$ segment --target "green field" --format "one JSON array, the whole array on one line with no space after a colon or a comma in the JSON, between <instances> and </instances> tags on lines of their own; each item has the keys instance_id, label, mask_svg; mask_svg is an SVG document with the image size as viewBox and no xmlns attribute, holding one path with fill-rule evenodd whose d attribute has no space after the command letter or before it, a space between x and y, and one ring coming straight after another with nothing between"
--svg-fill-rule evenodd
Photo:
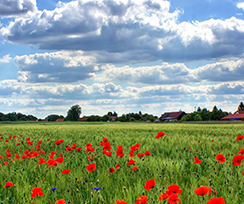
<instances>
[{"instance_id":1,"label":"green field","mask_svg":"<svg viewBox=\"0 0 244 204\"><path fill-rule=\"evenodd\" d=\"M143 123L34 123L12 124L0 124L1 144L0 148L1 164L0 203L32 203L51 204L60 199L64 199L66 203L111 204L122 199L130 204L136 203L138 197L144 195L148 196L147 204L158 203L168 203L167 200L159 201L160 194L164 194L171 184L178 184L183 192L178 196L183 204L207 203L210 198L221 197L225 198L225 203L244 204L244 177L242 173L244 169L243 164L239 166L232 166L232 160L239 150L244 147L244 140L235 141L238 135L244 135L244 124L189 124L171 123L167 124ZM38 164L40 156L49 161L50 151L56 151L55 160L61 152L65 161L52 167L47 167L47 164ZM43 140L39 149L46 152L33 158L15 159L14 153L23 156L25 150L35 150L39 140ZM197 195L193 190L201 186L206 186L218 191L217 195L213 194L202 196ZM102 155L103 147L98 144L106 137L112 148L112 156ZM153 189L148 191L144 189L146 181L154 178L157 184ZM40 187L44 195L33 198L30 196L34 187ZM139 150L135 151L135 157L129 158L130 147L138 143L141 144ZM81 148L80 152L73 151L65 151L65 147L73 144ZM124 158L116 157L116 150L119 145L123 145ZM223 154L226 158L226 162L220 164L216 159L217 154ZM135 164L139 169L135 171L131 170L134 165L128 166L127 162L131 159L136 160ZM90 173L86 168L90 163L96 163L96 169ZM152 152L150 156L139 158L136 154L148 151ZM122 166L113 173L109 173L109 168L115 167L117 163ZM86 153L87 142L91 144L95 151ZM166 135L158 139L154 138L160 130ZM4 186L6 181L11 181L15 186L5 188ZM61 138L65 141L58 146L53 143ZM62 169L71 169L70 174L62 174ZM194 157L198 157L202 162L194 165ZM9 157L5 157L7 148L13 154ZM28 145L26 140L29 136L34 145ZM95 155L93 160L87 161L87 155ZM94 187L101 188L98 192ZM53 193L51 188L57 188ZM3 165L6 160L9 164ZM17 142L22 145L16 146Z\"/></svg>"}]
</instances>

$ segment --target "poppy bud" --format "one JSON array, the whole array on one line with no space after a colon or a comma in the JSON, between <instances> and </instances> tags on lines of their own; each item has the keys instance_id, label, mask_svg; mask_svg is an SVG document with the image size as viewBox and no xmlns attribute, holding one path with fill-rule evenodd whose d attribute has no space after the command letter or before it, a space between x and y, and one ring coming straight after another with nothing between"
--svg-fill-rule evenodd
<instances>
[{"instance_id":1,"label":"poppy bud","mask_svg":"<svg viewBox=\"0 0 244 204\"><path fill-rule=\"evenodd\" d=\"M99 183L99 179L97 179L97 183Z\"/></svg>"}]
</instances>

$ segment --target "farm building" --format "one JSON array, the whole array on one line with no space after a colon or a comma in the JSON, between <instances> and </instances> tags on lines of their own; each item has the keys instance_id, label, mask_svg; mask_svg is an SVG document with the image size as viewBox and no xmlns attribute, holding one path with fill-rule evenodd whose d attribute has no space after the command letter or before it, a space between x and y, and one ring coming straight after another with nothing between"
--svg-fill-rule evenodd
<instances>
[{"instance_id":1,"label":"farm building","mask_svg":"<svg viewBox=\"0 0 244 204\"><path fill-rule=\"evenodd\" d=\"M173 121L179 121L185 114L186 116L186 113L182 111L178 112L166 112L163 114L162 114L160 118L159 117L160 122Z\"/></svg>"},{"instance_id":2,"label":"farm building","mask_svg":"<svg viewBox=\"0 0 244 204\"><path fill-rule=\"evenodd\" d=\"M83 122L89 117L87 116L83 116L83 117L78 119L78 121Z\"/></svg>"},{"instance_id":3,"label":"farm building","mask_svg":"<svg viewBox=\"0 0 244 204\"><path fill-rule=\"evenodd\" d=\"M225 121L229 121L238 120L244 121L244 111L237 111L233 114L231 114L227 116L221 118L221 120Z\"/></svg>"},{"instance_id":4,"label":"farm building","mask_svg":"<svg viewBox=\"0 0 244 204\"><path fill-rule=\"evenodd\" d=\"M60 118L55 121L57 122L64 122L64 118Z\"/></svg>"}]
</instances>

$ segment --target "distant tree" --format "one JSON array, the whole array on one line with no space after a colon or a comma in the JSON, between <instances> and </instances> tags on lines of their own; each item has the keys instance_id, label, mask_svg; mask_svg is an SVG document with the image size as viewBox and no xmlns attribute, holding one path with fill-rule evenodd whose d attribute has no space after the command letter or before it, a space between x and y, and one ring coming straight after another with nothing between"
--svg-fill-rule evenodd
<instances>
[{"instance_id":1,"label":"distant tree","mask_svg":"<svg viewBox=\"0 0 244 204\"><path fill-rule=\"evenodd\" d=\"M133 117L130 117L129 120L131 122L135 122L137 120Z\"/></svg>"},{"instance_id":2,"label":"distant tree","mask_svg":"<svg viewBox=\"0 0 244 204\"><path fill-rule=\"evenodd\" d=\"M118 117L117 116L119 115L114 111L112 116Z\"/></svg>"},{"instance_id":3,"label":"distant tree","mask_svg":"<svg viewBox=\"0 0 244 204\"><path fill-rule=\"evenodd\" d=\"M212 112L219 110L218 109L216 105L215 105L212 110Z\"/></svg>"},{"instance_id":4,"label":"distant tree","mask_svg":"<svg viewBox=\"0 0 244 204\"><path fill-rule=\"evenodd\" d=\"M79 105L75 105L73 106L68 110L67 115L67 120L72 121L78 121L79 118L82 112L81 107Z\"/></svg>"},{"instance_id":5,"label":"distant tree","mask_svg":"<svg viewBox=\"0 0 244 204\"><path fill-rule=\"evenodd\" d=\"M201 108L199 106L197 109L197 112L201 112Z\"/></svg>"},{"instance_id":6,"label":"distant tree","mask_svg":"<svg viewBox=\"0 0 244 204\"><path fill-rule=\"evenodd\" d=\"M44 119L48 119L48 121L55 121L60 118L64 118L64 116L62 115L51 114L53 115L49 115Z\"/></svg>"},{"instance_id":7,"label":"distant tree","mask_svg":"<svg viewBox=\"0 0 244 204\"><path fill-rule=\"evenodd\" d=\"M101 120L104 121L108 121L110 119L109 115L104 115Z\"/></svg>"},{"instance_id":8,"label":"distant tree","mask_svg":"<svg viewBox=\"0 0 244 204\"><path fill-rule=\"evenodd\" d=\"M142 112L140 110L139 113L140 117L142 114Z\"/></svg>"},{"instance_id":9,"label":"distant tree","mask_svg":"<svg viewBox=\"0 0 244 204\"><path fill-rule=\"evenodd\" d=\"M114 114L112 112L107 112L109 113L106 115L111 116Z\"/></svg>"},{"instance_id":10,"label":"distant tree","mask_svg":"<svg viewBox=\"0 0 244 204\"><path fill-rule=\"evenodd\" d=\"M240 111L244 111L244 106L243 102L240 102L239 106L238 107L239 112Z\"/></svg>"},{"instance_id":11,"label":"distant tree","mask_svg":"<svg viewBox=\"0 0 244 204\"><path fill-rule=\"evenodd\" d=\"M193 121L202 121L201 115L200 114L196 114L193 118Z\"/></svg>"}]
</instances>

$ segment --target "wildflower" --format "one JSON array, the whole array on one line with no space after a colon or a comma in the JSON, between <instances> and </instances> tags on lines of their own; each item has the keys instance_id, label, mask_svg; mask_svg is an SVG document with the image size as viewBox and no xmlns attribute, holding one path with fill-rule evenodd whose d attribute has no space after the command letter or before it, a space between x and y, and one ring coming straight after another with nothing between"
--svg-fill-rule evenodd
<instances>
[{"instance_id":1,"label":"wildflower","mask_svg":"<svg viewBox=\"0 0 244 204\"><path fill-rule=\"evenodd\" d=\"M182 193L182 189L181 191L180 186L173 184L174 185L170 185L168 188L168 191L165 192L170 196L172 194L181 194Z\"/></svg>"},{"instance_id":2,"label":"wildflower","mask_svg":"<svg viewBox=\"0 0 244 204\"><path fill-rule=\"evenodd\" d=\"M207 194L207 193L212 189L207 187L207 186L200 186L200 187L195 189L194 192L198 195L202 196Z\"/></svg>"},{"instance_id":3,"label":"wildflower","mask_svg":"<svg viewBox=\"0 0 244 204\"><path fill-rule=\"evenodd\" d=\"M151 155L150 151L146 151L144 154L146 156L147 156Z\"/></svg>"},{"instance_id":4,"label":"wildflower","mask_svg":"<svg viewBox=\"0 0 244 204\"><path fill-rule=\"evenodd\" d=\"M109 168L109 172L112 173L116 172L114 171L116 170L112 167L113 168Z\"/></svg>"},{"instance_id":5,"label":"wildflower","mask_svg":"<svg viewBox=\"0 0 244 204\"><path fill-rule=\"evenodd\" d=\"M131 159L131 160L128 161L127 165L130 166L128 165L133 165L136 161Z\"/></svg>"},{"instance_id":6,"label":"wildflower","mask_svg":"<svg viewBox=\"0 0 244 204\"><path fill-rule=\"evenodd\" d=\"M61 200L58 200L54 203L57 204L66 204L65 200L63 199L59 199Z\"/></svg>"},{"instance_id":7,"label":"wildflower","mask_svg":"<svg viewBox=\"0 0 244 204\"><path fill-rule=\"evenodd\" d=\"M150 190L155 187L156 183L154 179L154 178L150 180L149 179L146 183L146 186L142 186L147 190Z\"/></svg>"},{"instance_id":8,"label":"wildflower","mask_svg":"<svg viewBox=\"0 0 244 204\"><path fill-rule=\"evenodd\" d=\"M96 168L96 164L94 163L92 163L87 166L86 167L89 172L91 172L95 170Z\"/></svg>"},{"instance_id":9,"label":"wildflower","mask_svg":"<svg viewBox=\"0 0 244 204\"><path fill-rule=\"evenodd\" d=\"M225 158L223 154L219 154L216 156L216 160L220 162L220 163L224 163L226 160L226 156Z\"/></svg>"},{"instance_id":10,"label":"wildflower","mask_svg":"<svg viewBox=\"0 0 244 204\"><path fill-rule=\"evenodd\" d=\"M160 137L164 137L165 133L164 133L160 131L160 132L157 133L156 139L159 139Z\"/></svg>"},{"instance_id":11,"label":"wildflower","mask_svg":"<svg viewBox=\"0 0 244 204\"><path fill-rule=\"evenodd\" d=\"M208 202L207 200L207 204L225 204L225 202L224 198L220 197L215 197L217 198L211 198Z\"/></svg>"},{"instance_id":12,"label":"wildflower","mask_svg":"<svg viewBox=\"0 0 244 204\"><path fill-rule=\"evenodd\" d=\"M160 201L165 200L170 196L166 193L162 194L160 194L159 199Z\"/></svg>"},{"instance_id":13,"label":"wildflower","mask_svg":"<svg viewBox=\"0 0 244 204\"><path fill-rule=\"evenodd\" d=\"M6 188L14 186L13 185L13 183L11 182L6 182L4 186Z\"/></svg>"},{"instance_id":14,"label":"wildflower","mask_svg":"<svg viewBox=\"0 0 244 204\"><path fill-rule=\"evenodd\" d=\"M241 162L244 158L244 156L242 155L236 155L236 157L235 155L233 159L232 162L233 160L233 165L231 166L240 166L241 164Z\"/></svg>"},{"instance_id":15,"label":"wildflower","mask_svg":"<svg viewBox=\"0 0 244 204\"><path fill-rule=\"evenodd\" d=\"M115 199L116 203L117 204L129 204L127 202L123 201L123 199L120 200L122 201L116 200Z\"/></svg>"},{"instance_id":16,"label":"wildflower","mask_svg":"<svg viewBox=\"0 0 244 204\"><path fill-rule=\"evenodd\" d=\"M100 188L98 188L94 187L94 189L98 191L102 189Z\"/></svg>"},{"instance_id":17,"label":"wildflower","mask_svg":"<svg viewBox=\"0 0 244 204\"><path fill-rule=\"evenodd\" d=\"M136 167L138 166L134 166L132 169L132 171L134 171L140 168Z\"/></svg>"},{"instance_id":18,"label":"wildflower","mask_svg":"<svg viewBox=\"0 0 244 204\"><path fill-rule=\"evenodd\" d=\"M137 198L137 202L134 204L147 204L147 201L148 197L144 195L141 196Z\"/></svg>"},{"instance_id":19,"label":"wildflower","mask_svg":"<svg viewBox=\"0 0 244 204\"><path fill-rule=\"evenodd\" d=\"M64 169L62 172L62 174L70 174L70 169Z\"/></svg>"},{"instance_id":20,"label":"wildflower","mask_svg":"<svg viewBox=\"0 0 244 204\"><path fill-rule=\"evenodd\" d=\"M198 157L194 157L195 161L194 160L194 164L199 163L203 162L201 161L203 160L199 160Z\"/></svg>"},{"instance_id":21,"label":"wildflower","mask_svg":"<svg viewBox=\"0 0 244 204\"><path fill-rule=\"evenodd\" d=\"M50 189L52 193L54 191L58 189L56 188L51 188L52 189Z\"/></svg>"},{"instance_id":22,"label":"wildflower","mask_svg":"<svg viewBox=\"0 0 244 204\"><path fill-rule=\"evenodd\" d=\"M115 168L118 169L122 166L120 164L116 164Z\"/></svg>"},{"instance_id":23,"label":"wildflower","mask_svg":"<svg viewBox=\"0 0 244 204\"><path fill-rule=\"evenodd\" d=\"M178 197L178 194L172 194L168 197L170 198L167 200L168 203L175 204L177 203L177 200L180 204L181 202Z\"/></svg>"},{"instance_id":24,"label":"wildflower","mask_svg":"<svg viewBox=\"0 0 244 204\"><path fill-rule=\"evenodd\" d=\"M137 156L140 158L141 158L145 155L143 153L139 153Z\"/></svg>"},{"instance_id":25,"label":"wildflower","mask_svg":"<svg viewBox=\"0 0 244 204\"><path fill-rule=\"evenodd\" d=\"M45 193L41 192L41 188L39 187L34 187L32 190L32 192L31 197L35 198L37 196L35 195L41 196L45 195L43 194Z\"/></svg>"}]
</instances>

